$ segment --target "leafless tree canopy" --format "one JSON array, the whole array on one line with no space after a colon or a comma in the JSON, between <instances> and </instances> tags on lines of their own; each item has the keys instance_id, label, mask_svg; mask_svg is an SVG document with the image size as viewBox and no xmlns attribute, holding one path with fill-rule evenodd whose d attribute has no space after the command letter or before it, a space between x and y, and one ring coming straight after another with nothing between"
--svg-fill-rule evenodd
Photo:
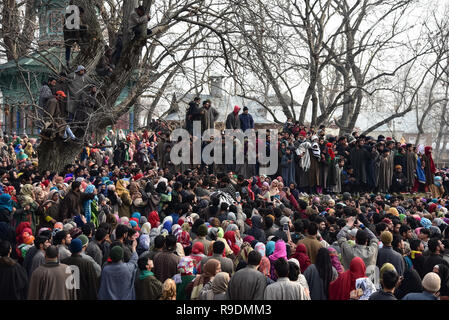
<instances>
[{"instance_id":1,"label":"leafless tree canopy","mask_svg":"<svg viewBox=\"0 0 449 320\"><path fill-rule=\"evenodd\" d=\"M410 112L415 111L419 131L423 133L428 122L438 122L440 130L438 141L443 142L448 120L446 114L448 91L448 45L449 27L447 21L448 6L441 1L393 0L287 0L262 1L252 0L230 1L198 0L147 0L139 1L108 0L104 1L74 0L73 4L84 8L90 42L81 46L75 60L71 62L71 70L81 63L92 75L106 45L114 47L118 34L124 34L122 56L111 77L101 81L97 97L100 108L88 118L86 136L103 134L106 127L113 124L134 105L147 112L149 120L155 113L161 114L158 109L162 102L183 98L172 94L176 92L200 93L207 88L208 76L218 74L225 76L233 94L254 100L266 108L276 122L282 122L272 107L278 106L286 117L318 125L335 123L342 133L351 132L355 128L361 112L382 112L387 115L368 128L362 128L368 133ZM27 56L36 49L37 13L34 1L5 0L0 3L1 21L0 57L11 62ZM142 4L151 17L147 27L167 26L165 30L149 37L131 41L126 35L128 18L138 4ZM118 105L119 95L131 81L132 87L127 97ZM54 141L45 147L47 151L56 146Z\"/></svg>"}]
</instances>

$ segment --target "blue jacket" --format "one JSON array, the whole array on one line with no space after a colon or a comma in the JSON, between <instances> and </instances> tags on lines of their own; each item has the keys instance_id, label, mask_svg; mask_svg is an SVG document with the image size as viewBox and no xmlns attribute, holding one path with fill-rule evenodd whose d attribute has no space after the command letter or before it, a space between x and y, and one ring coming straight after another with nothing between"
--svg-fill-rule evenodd
<instances>
[{"instance_id":1,"label":"blue jacket","mask_svg":"<svg viewBox=\"0 0 449 320\"><path fill-rule=\"evenodd\" d=\"M249 114L244 114L244 113L239 116L239 117L242 131L246 131L248 129L254 129L254 121L251 115Z\"/></svg>"},{"instance_id":2,"label":"blue jacket","mask_svg":"<svg viewBox=\"0 0 449 320\"><path fill-rule=\"evenodd\" d=\"M439 299L432 294L428 292L424 291L420 293L410 293L405 296L402 300L437 300Z\"/></svg>"},{"instance_id":3,"label":"blue jacket","mask_svg":"<svg viewBox=\"0 0 449 320\"><path fill-rule=\"evenodd\" d=\"M99 300L135 300L135 292L134 283L136 274L138 257L137 253L133 252L129 262L108 263L103 269L101 277L101 282L98 297Z\"/></svg>"}]
</instances>

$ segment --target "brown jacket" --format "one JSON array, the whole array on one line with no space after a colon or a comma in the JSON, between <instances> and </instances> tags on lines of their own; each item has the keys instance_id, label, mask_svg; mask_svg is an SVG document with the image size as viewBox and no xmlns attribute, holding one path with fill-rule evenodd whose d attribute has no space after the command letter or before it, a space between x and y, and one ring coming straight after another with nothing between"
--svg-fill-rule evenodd
<instances>
[{"instance_id":1,"label":"brown jacket","mask_svg":"<svg viewBox=\"0 0 449 320\"><path fill-rule=\"evenodd\" d=\"M76 215L82 214L83 212L82 207L82 203L87 200L91 200L95 198L95 194L88 194L79 192L75 192L71 189L62 201L60 205L60 219L57 221L63 221L64 219L71 218Z\"/></svg>"},{"instance_id":2,"label":"brown jacket","mask_svg":"<svg viewBox=\"0 0 449 320\"><path fill-rule=\"evenodd\" d=\"M297 243L301 243L305 245L307 249L307 253L313 265L315 262L318 251L322 246L320 242L315 238L312 236L308 236Z\"/></svg>"}]
</instances>

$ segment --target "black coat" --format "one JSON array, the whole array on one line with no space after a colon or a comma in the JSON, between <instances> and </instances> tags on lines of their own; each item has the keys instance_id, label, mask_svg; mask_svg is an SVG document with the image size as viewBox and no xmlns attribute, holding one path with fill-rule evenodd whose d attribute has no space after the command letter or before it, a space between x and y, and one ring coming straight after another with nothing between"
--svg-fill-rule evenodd
<instances>
[{"instance_id":1,"label":"black coat","mask_svg":"<svg viewBox=\"0 0 449 320\"><path fill-rule=\"evenodd\" d=\"M63 263L70 266L75 266L79 268L79 272L80 280L79 289L77 289L77 296L76 294L78 300L96 300L99 286L99 279L97 276L92 262L87 260L83 258L79 255L72 255L72 256L61 261Z\"/></svg>"},{"instance_id":2,"label":"black coat","mask_svg":"<svg viewBox=\"0 0 449 320\"><path fill-rule=\"evenodd\" d=\"M18 263L12 259L8 257L2 257L0 260L0 281L1 285L0 296L0 300L27 300L28 282L28 277L26 272L24 268Z\"/></svg>"}]
</instances>

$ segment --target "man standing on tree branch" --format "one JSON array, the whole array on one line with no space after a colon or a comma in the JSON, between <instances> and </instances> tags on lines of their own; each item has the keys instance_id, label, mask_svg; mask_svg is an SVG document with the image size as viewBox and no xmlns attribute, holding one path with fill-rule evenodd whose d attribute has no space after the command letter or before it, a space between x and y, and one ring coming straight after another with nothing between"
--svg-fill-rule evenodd
<instances>
[{"instance_id":1,"label":"man standing on tree branch","mask_svg":"<svg viewBox=\"0 0 449 320\"><path fill-rule=\"evenodd\" d=\"M149 20L150 20L150 16L149 14L145 15L145 10L143 6L139 6L130 16L128 20L128 32L134 34L134 39L136 39L140 37L142 33L142 24L146 25ZM169 27L167 26L159 26L152 29L147 29L147 35L151 35L165 30Z\"/></svg>"}]
</instances>

